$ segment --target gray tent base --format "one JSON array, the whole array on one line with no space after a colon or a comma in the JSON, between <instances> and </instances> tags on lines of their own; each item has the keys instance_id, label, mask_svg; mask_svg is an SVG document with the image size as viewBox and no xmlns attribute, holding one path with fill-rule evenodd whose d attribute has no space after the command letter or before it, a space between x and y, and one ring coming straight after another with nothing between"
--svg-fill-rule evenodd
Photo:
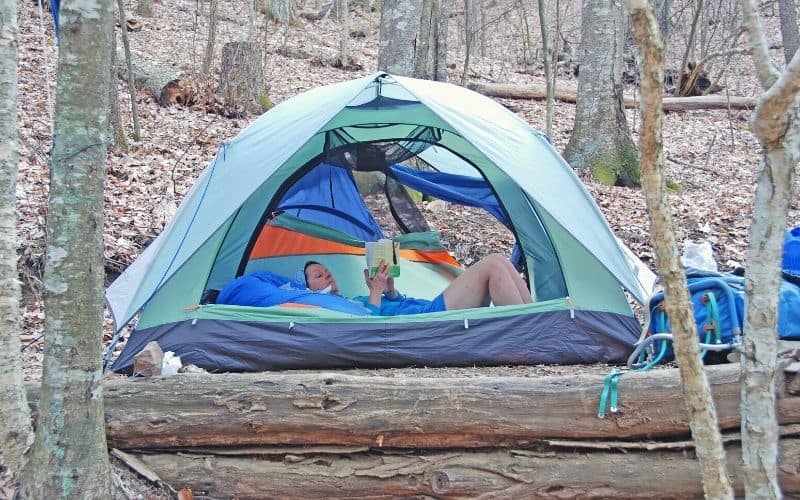
<instances>
[{"instance_id":1,"label":"gray tent base","mask_svg":"<svg viewBox=\"0 0 800 500\"><path fill-rule=\"evenodd\" d=\"M185 363L190 363L213 372L263 371L268 370L475 366L531 364L581 364L622 362L630 354L641 327L635 318L612 313L581 311L553 311L494 318L432 321L407 323L392 321L368 323L273 323L202 319L183 321L136 331L113 366L113 371L130 374L133 369L133 357L150 341L156 340L164 351L173 351Z\"/></svg>"}]
</instances>

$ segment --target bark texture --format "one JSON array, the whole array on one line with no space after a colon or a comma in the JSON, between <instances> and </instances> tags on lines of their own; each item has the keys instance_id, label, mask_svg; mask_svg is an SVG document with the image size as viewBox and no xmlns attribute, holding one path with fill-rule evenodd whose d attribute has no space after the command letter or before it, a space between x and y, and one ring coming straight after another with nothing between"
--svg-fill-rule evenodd
<instances>
[{"instance_id":1,"label":"bark texture","mask_svg":"<svg viewBox=\"0 0 800 500\"><path fill-rule=\"evenodd\" d=\"M420 30L420 21L422 9L422 0L383 0L381 10L379 47L378 60L378 69L393 74L401 76L413 76L414 68L416 37Z\"/></svg>"},{"instance_id":2,"label":"bark texture","mask_svg":"<svg viewBox=\"0 0 800 500\"><path fill-rule=\"evenodd\" d=\"M446 55L447 15L445 3L441 0L384 0L381 11L378 69L399 76L409 76L444 81L446 77Z\"/></svg>"},{"instance_id":3,"label":"bark texture","mask_svg":"<svg viewBox=\"0 0 800 500\"><path fill-rule=\"evenodd\" d=\"M118 18L121 29L121 35L125 56L125 62L127 70L127 79L131 104L131 113L133 124L133 136L135 141L141 140L141 134L138 117L138 109L133 67L130 46L126 28L127 24L124 4L124 0L117 0L118 12ZM116 51L115 42L112 42L113 50Z\"/></svg>"},{"instance_id":4,"label":"bark texture","mask_svg":"<svg viewBox=\"0 0 800 500\"><path fill-rule=\"evenodd\" d=\"M507 377L417 379L355 376L339 373L284 374L280 373L178 376L159 379L108 381L105 385L105 407L109 445L129 449L214 446L325 445L421 448L527 446L543 438L578 439L640 439L662 437L686 437L689 433L688 415L682 411L683 399L677 370L659 370L648 373L628 374L619 380L620 412L597 420L597 405L603 385L603 376L589 375L535 379ZM720 418L720 429L736 429L740 426L738 366L709 367L709 377ZM787 397L779 401L779 418L782 424L800 423L800 397ZM454 425L454 416L465 425ZM28 397L35 401L35 392Z\"/></svg>"},{"instance_id":5,"label":"bark texture","mask_svg":"<svg viewBox=\"0 0 800 500\"><path fill-rule=\"evenodd\" d=\"M685 274L679 259L679 252L666 193L662 136L662 115L661 102L664 71L664 46L651 8L645 0L626 0L633 20L634 33L640 47L640 73L642 102L641 106L642 124L640 139L640 167L659 273L665 290L665 303L672 325L676 355L687 409L702 473L704 494L708 499L732 498L732 491L725 465L725 453L718 427L717 413L700 356L699 342L685 279Z\"/></svg>"},{"instance_id":6,"label":"bark texture","mask_svg":"<svg viewBox=\"0 0 800 500\"><path fill-rule=\"evenodd\" d=\"M0 291L0 383L0 461L13 471L18 472L22 464L24 451L28 448L33 438L26 395L23 384L20 350L20 319L19 306L20 286L17 269L16 236L16 186L18 167L18 133L16 124L18 93L17 86L18 36L16 0L0 0Z\"/></svg>"},{"instance_id":7,"label":"bark texture","mask_svg":"<svg viewBox=\"0 0 800 500\"><path fill-rule=\"evenodd\" d=\"M781 498L778 476L777 419L775 413L775 396L765 392L775 387L777 356L776 322L782 247L787 216L792 194L794 170L800 156L800 126L798 122L798 95L800 91L800 57L796 52L783 72L779 73L770 61L765 38L755 3L750 0L741 0L743 23L749 34L753 48L752 54L763 91L751 121L752 129L764 149L756 186L753 220L750 228L747 260L748 268L745 280L746 307L744 328L746 332L741 360L743 370L742 393L742 436L745 483L748 496L754 498Z\"/></svg>"},{"instance_id":8,"label":"bark texture","mask_svg":"<svg viewBox=\"0 0 800 500\"><path fill-rule=\"evenodd\" d=\"M335 0L335 3L337 11L337 16L340 26L340 33L339 56L342 67L347 67L350 56L349 42L350 34L350 21L348 0Z\"/></svg>"},{"instance_id":9,"label":"bark texture","mask_svg":"<svg viewBox=\"0 0 800 500\"><path fill-rule=\"evenodd\" d=\"M623 92L622 81L623 48L627 30L625 14L621 0L583 0L581 28L581 60L575 118L572 136L564 152L565 159L575 168L590 168L593 176L605 184L638 185L640 181L638 172L636 147L628 130L622 99Z\"/></svg>"},{"instance_id":10,"label":"bark texture","mask_svg":"<svg viewBox=\"0 0 800 500\"><path fill-rule=\"evenodd\" d=\"M413 77L441 81L446 81L446 69L447 3L441 0L423 0L421 9L420 28L414 54L414 68Z\"/></svg>"},{"instance_id":11,"label":"bark texture","mask_svg":"<svg viewBox=\"0 0 800 500\"><path fill-rule=\"evenodd\" d=\"M264 498L494 498L587 498L688 499L701 497L703 492L696 459L690 453L657 451L653 452L636 451L627 453L597 452L510 450L473 451L455 450L444 452L405 454L392 453L324 454L305 454L299 451L275 457L224 457L211 454L138 454L137 458L175 488L190 487L194 493L217 498L257 499ZM800 479L794 473L800 466L800 439L783 439L781 482L787 494L800 493ZM725 459L738 493L742 493L740 449L733 443L728 449Z\"/></svg>"},{"instance_id":12,"label":"bark texture","mask_svg":"<svg viewBox=\"0 0 800 500\"><path fill-rule=\"evenodd\" d=\"M800 30L798 30L798 25L796 5L794 0L778 0L780 17L780 25L783 44L783 50L786 64L788 64L800 45Z\"/></svg>"},{"instance_id":13,"label":"bark texture","mask_svg":"<svg viewBox=\"0 0 800 500\"><path fill-rule=\"evenodd\" d=\"M210 0L209 13L209 21L206 45L203 61L201 69L201 74L205 77L209 76L211 65L213 61L215 41L216 39L217 11L219 0Z\"/></svg>"},{"instance_id":14,"label":"bark texture","mask_svg":"<svg viewBox=\"0 0 800 500\"><path fill-rule=\"evenodd\" d=\"M257 42L241 41L224 43L222 54L222 67L218 92L221 96L226 107L252 114L262 114L268 107L268 97L263 83L262 55Z\"/></svg>"},{"instance_id":15,"label":"bark texture","mask_svg":"<svg viewBox=\"0 0 800 500\"><path fill-rule=\"evenodd\" d=\"M49 191L44 285L45 295L45 352L41 400L36 438L22 476L21 493L28 499L84 498L112 498L114 492L105 439L101 377L103 300L103 193L108 132L108 96L111 38L113 34L113 2L83 0L79 2L62 2L60 10L60 48L57 83L57 98Z\"/></svg>"},{"instance_id":16,"label":"bark texture","mask_svg":"<svg viewBox=\"0 0 800 500\"><path fill-rule=\"evenodd\" d=\"M116 37L112 37L111 63L109 83L109 128L112 139L114 149L121 151L127 150L128 145L127 134L122 119L119 101L116 74L117 57L116 42Z\"/></svg>"}]
</instances>

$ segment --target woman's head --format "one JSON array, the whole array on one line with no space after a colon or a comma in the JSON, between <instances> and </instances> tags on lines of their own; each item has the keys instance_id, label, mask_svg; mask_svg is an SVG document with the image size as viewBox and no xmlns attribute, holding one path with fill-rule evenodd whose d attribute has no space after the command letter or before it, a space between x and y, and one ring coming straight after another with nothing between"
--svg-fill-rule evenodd
<instances>
[{"instance_id":1,"label":"woman's head","mask_svg":"<svg viewBox=\"0 0 800 500\"><path fill-rule=\"evenodd\" d=\"M303 270L307 286L311 291L321 291L330 287L330 293L338 293L338 285L329 270L324 266L318 262L314 261L309 261L305 263Z\"/></svg>"}]
</instances>

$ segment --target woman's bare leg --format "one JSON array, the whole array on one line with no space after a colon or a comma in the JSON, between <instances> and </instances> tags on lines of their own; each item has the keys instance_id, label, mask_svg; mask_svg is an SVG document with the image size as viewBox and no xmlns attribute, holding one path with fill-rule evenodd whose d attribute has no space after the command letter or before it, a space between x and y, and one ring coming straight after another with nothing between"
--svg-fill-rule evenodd
<instances>
[{"instance_id":1,"label":"woman's bare leg","mask_svg":"<svg viewBox=\"0 0 800 500\"><path fill-rule=\"evenodd\" d=\"M510 263L505 257L499 254L492 254L482 259L477 263L467 269L448 286L444 293L445 304L448 310L488 306L490 302L496 305L510 305L528 303L532 301L531 296L524 282Z\"/></svg>"},{"instance_id":2,"label":"woman's bare leg","mask_svg":"<svg viewBox=\"0 0 800 500\"><path fill-rule=\"evenodd\" d=\"M519 273L510 261L506 257L501 256L500 262L502 262L507 271L510 275L512 280L515 284L523 300L523 303L529 303L533 302L533 299L527 283L523 280Z\"/></svg>"}]
</instances>

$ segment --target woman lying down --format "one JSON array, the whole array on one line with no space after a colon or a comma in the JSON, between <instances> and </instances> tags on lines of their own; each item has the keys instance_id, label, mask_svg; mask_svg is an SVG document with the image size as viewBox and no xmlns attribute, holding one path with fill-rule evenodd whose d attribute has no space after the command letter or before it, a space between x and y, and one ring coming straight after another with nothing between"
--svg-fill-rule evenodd
<instances>
[{"instance_id":1,"label":"woman lying down","mask_svg":"<svg viewBox=\"0 0 800 500\"><path fill-rule=\"evenodd\" d=\"M325 266L315 261L306 262L303 271L298 271L295 281L276 282L277 275L270 273L254 273L237 279L221 291L216 302L222 304L257 306L270 306L288 302L298 302L360 315L389 316L435 312L479 307L523 304L532 303L531 295L525 283L507 259L499 254L491 254L468 268L449 284L444 291L432 300L412 298L400 294L395 288L393 279L389 275L388 265L383 260L374 276L369 275L368 270L364 270L365 282L369 290L369 296L359 296L348 299L340 296L335 278Z\"/></svg>"}]
</instances>

